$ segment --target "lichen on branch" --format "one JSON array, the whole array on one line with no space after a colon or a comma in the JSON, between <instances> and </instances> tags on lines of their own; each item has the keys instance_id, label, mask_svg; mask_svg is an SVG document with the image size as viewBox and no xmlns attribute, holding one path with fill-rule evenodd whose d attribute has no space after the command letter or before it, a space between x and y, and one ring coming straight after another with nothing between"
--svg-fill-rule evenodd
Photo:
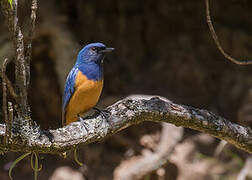
<instances>
[{"instance_id":1,"label":"lichen on branch","mask_svg":"<svg viewBox=\"0 0 252 180\"><path fill-rule=\"evenodd\" d=\"M22 151L26 152L34 150L40 153L50 153L54 154L61 153L71 150L78 144L88 144L92 142L99 141L118 132L127 127L147 121L150 121L160 123L162 122L171 123L177 126L185 127L197 130L209 134L218 138L224 140L245 151L252 153L252 129L231 122L206 110L199 109L188 106L176 104L162 97L146 96L131 96L121 100L106 108L106 116L98 114L88 118L80 117L80 121L72 123L65 127L41 133L41 131L38 126L32 126L25 130L27 136L22 136L22 141L17 134L18 142L13 139L13 143L7 145L0 144L0 150L9 151ZM4 138L5 130L4 125L0 124L0 138ZM48 137L49 133L52 138L51 141ZM19 125L13 124L14 128Z\"/></svg>"}]
</instances>

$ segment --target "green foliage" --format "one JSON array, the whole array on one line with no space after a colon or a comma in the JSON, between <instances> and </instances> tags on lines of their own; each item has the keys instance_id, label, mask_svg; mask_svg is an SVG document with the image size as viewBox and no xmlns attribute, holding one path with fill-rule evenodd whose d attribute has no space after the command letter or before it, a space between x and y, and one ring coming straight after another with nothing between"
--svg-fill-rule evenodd
<instances>
[{"instance_id":1,"label":"green foliage","mask_svg":"<svg viewBox=\"0 0 252 180\"><path fill-rule=\"evenodd\" d=\"M12 173L13 168L22 160L28 156L31 155L30 161L31 165L32 170L33 168L34 174L34 180L37 180L38 178L38 172L42 170L42 166L41 163L39 167L39 154L36 152L28 152L24 154L17 158L12 164L9 170L9 175L10 179L13 179L11 175ZM74 159L75 161L78 165L83 166L83 162L82 164L78 159L77 148L79 147L75 146L74 151ZM65 153L64 154L65 156Z\"/></svg>"},{"instance_id":2,"label":"green foliage","mask_svg":"<svg viewBox=\"0 0 252 180\"><path fill-rule=\"evenodd\" d=\"M40 168L38 168L38 162L39 156L38 158L38 153L34 152L33 152L31 156L31 166L34 171L34 180L37 180L38 178L38 172L42 170L42 166L40 163ZM35 156L35 160L34 158Z\"/></svg>"},{"instance_id":3,"label":"green foliage","mask_svg":"<svg viewBox=\"0 0 252 180\"><path fill-rule=\"evenodd\" d=\"M12 0L8 0L9 3L12 9Z\"/></svg>"},{"instance_id":4,"label":"green foliage","mask_svg":"<svg viewBox=\"0 0 252 180\"><path fill-rule=\"evenodd\" d=\"M75 162L80 166L83 166L83 162L82 164L78 159L77 149L77 145L74 149L74 158Z\"/></svg>"},{"instance_id":5,"label":"green foliage","mask_svg":"<svg viewBox=\"0 0 252 180\"><path fill-rule=\"evenodd\" d=\"M34 180L37 180L38 178L38 172L42 169L42 165L40 165L40 168L38 168L39 164L39 160L38 162L39 156L37 152L29 152L27 153L26 153L22 155L14 161L9 170L9 176L11 180L12 178L12 176L11 176L13 168L15 167L17 163L24 159L26 157L30 155L31 153L31 167L34 171Z\"/></svg>"},{"instance_id":6,"label":"green foliage","mask_svg":"<svg viewBox=\"0 0 252 180\"><path fill-rule=\"evenodd\" d=\"M11 180L12 178L11 174L13 169L16 165L16 164L22 160L26 157L31 154L31 152L27 152L29 153L26 153L22 155L13 162L9 170L9 176Z\"/></svg>"}]
</instances>

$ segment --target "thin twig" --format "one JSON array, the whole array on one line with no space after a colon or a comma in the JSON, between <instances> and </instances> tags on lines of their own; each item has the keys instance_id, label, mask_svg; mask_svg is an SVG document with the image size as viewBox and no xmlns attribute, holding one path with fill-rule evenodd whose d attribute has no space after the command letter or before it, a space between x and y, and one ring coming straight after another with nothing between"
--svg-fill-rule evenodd
<instances>
[{"instance_id":1,"label":"thin twig","mask_svg":"<svg viewBox=\"0 0 252 180\"><path fill-rule=\"evenodd\" d=\"M5 79L7 86L7 88L10 94L16 101L18 104L18 99L17 101L18 95L16 93L11 81L9 79L5 74L5 77L2 78L6 78Z\"/></svg>"},{"instance_id":2,"label":"thin twig","mask_svg":"<svg viewBox=\"0 0 252 180\"><path fill-rule=\"evenodd\" d=\"M10 102L8 102L8 108L7 105L7 86L8 88L10 93L16 100L17 96L16 93L15 93L11 83L7 77L6 74L6 68L9 62L9 60L10 59L6 58L3 63L2 66L2 77L3 95L3 109L4 119L6 124L5 141L3 141L7 144L8 143L10 138L11 138L11 132L13 117L13 110L12 103Z\"/></svg>"},{"instance_id":3,"label":"thin twig","mask_svg":"<svg viewBox=\"0 0 252 180\"><path fill-rule=\"evenodd\" d=\"M6 132L8 136L9 139L11 139L11 133L12 129L13 117L14 117L13 114L13 107L11 102L8 102L8 127L5 128L8 129L8 132Z\"/></svg>"},{"instance_id":4,"label":"thin twig","mask_svg":"<svg viewBox=\"0 0 252 180\"><path fill-rule=\"evenodd\" d=\"M16 39L15 41L17 34L18 36L18 26L19 28L18 24L18 20L17 13L18 2L17 0L13 0L12 3L13 10L12 13L12 19L13 17L12 23L14 24L9 24L13 26L13 32L12 30L13 36L13 41L15 46L13 47L16 47L15 42L16 44Z\"/></svg>"},{"instance_id":5,"label":"thin twig","mask_svg":"<svg viewBox=\"0 0 252 180\"><path fill-rule=\"evenodd\" d=\"M211 19L209 7L209 0L205 0L206 6L206 17L207 23L209 27L211 34L212 38L213 38L216 45L219 50L223 55L226 58L236 64L241 65L245 65L252 64L252 60L244 60L240 61L233 58L224 51L218 39L218 37L213 26Z\"/></svg>"},{"instance_id":6,"label":"thin twig","mask_svg":"<svg viewBox=\"0 0 252 180\"><path fill-rule=\"evenodd\" d=\"M18 104L18 99L17 101L18 96L17 93L16 93L11 81L9 79L6 74L7 73L3 73L3 71L1 72L2 74L1 73L2 80L3 78L7 86L7 89L10 94L15 100ZM5 63L4 61L5 65L4 69L6 72L6 69L8 65L10 62L9 58Z\"/></svg>"},{"instance_id":7,"label":"thin twig","mask_svg":"<svg viewBox=\"0 0 252 180\"><path fill-rule=\"evenodd\" d=\"M5 58L3 63L2 66L2 83L3 95L2 104L3 102L2 109L4 117L4 120L6 124L6 126L5 139L4 141L7 145L8 141L9 137L8 138L9 127L8 129L9 124L8 121L7 104L7 88L6 81L5 77L6 67L8 63L8 58Z\"/></svg>"},{"instance_id":8,"label":"thin twig","mask_svg":"<svg viewBox=\"0 0 252 180\"><path fill-rule=\"evenodd\" d=\"M26 53L25 51L26 66L27 82L27 88L28 88L30 81L30 64L32 48L32 38L34 33L35 27L36 18L37 6L37 0L32 0L31 11L30 22L30 26L28 35L27 40Z\"/></svg>"}]
</instances>

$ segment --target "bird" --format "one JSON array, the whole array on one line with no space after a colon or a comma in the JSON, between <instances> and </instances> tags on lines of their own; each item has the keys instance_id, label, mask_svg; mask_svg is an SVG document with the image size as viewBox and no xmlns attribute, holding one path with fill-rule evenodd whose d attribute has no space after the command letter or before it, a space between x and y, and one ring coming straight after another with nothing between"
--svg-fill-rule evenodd
<instances>
[{"instance_id":1,"label":"bird","mask_svg":"<svg viewBox=\"0 0 252 180\"><path fill-rule=\"evenodd\" d=\"M91 109L96 105L98 101L103 88L103 80L104 82L103 73L103 62L106 55L113 51L115 48L107 47L103 43L97 42L95 43L91 43L82 48L78 54L77 59L75 64L69 73L67 77L64 89L62 107L62 125L64 126L69 124L78 120L78 117L82 115Z\"/></svg>"}]
</instances>

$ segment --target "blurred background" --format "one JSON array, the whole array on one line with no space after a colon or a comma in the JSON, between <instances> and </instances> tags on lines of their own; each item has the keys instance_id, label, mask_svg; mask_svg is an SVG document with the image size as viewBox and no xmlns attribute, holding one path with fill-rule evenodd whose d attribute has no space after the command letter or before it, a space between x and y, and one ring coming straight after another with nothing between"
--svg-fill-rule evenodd
<instances>
[{"instance_id":1,"label":"blurred background","mask_svg":"<svg viewBox=\"0 0 252 180\"><path fill-rule=\"evenodd\" d=\"M105 107L131 94L147 94L163 96L175 102L209 110L234 122L251 127L252 123L252 65L240 66L232 63L224 58L217 49L210 35L205 16L205 6L204 1L172 0L150 0L126 1L112 0L108 1L94 0L85 0L67 1L54 0L39 2L31 65L31 81L29 96L33 119L44 129L54 129L61 126L61 99L65 80L67 75L74 63L79 50L88 43L95 42L102 42L108 46L115 48L115 52L108 56L104 65L105 71L105 83L99 107ZM85 164L82 168L77 165L70 154L66 159L53 155L41 155L42 159L43 169L39 174L39 179L60 179L56 173L71 174L70 179L105 180L113 179L115 172L123 162L142 155L145 149L153 153L159 142L162 129L161 124L146 123L128 128L102 142L81 146L79 150L79 160ZM182 140L177 146L169 161L156 171L146 174L143 179L198 179L236 179L249 156L228 144L216 156L216 149L221 142L214 138L186 128ZM242 59L252 59L252 1L246 0L233 0L229 1L211 1L211 14L216 30L224 49L235 58ZM0 18L0 55L1 61L6 57L12 57L12 44L2 12ZM18 180L33 179L33 173L28 157L14 168L13 177ZM0 156L0 179L8 179L8 169L19 153L9 153L4 156ZM19 0L19 10L20 22L24 31L27 27L30 14L30 2ZM13 80L14 65L10 64L8 68L8 76ZM248 175L247 179L252 179L252 175ZM66 174L62 180L67 179Z\"/></svg>"}]
</instances>

